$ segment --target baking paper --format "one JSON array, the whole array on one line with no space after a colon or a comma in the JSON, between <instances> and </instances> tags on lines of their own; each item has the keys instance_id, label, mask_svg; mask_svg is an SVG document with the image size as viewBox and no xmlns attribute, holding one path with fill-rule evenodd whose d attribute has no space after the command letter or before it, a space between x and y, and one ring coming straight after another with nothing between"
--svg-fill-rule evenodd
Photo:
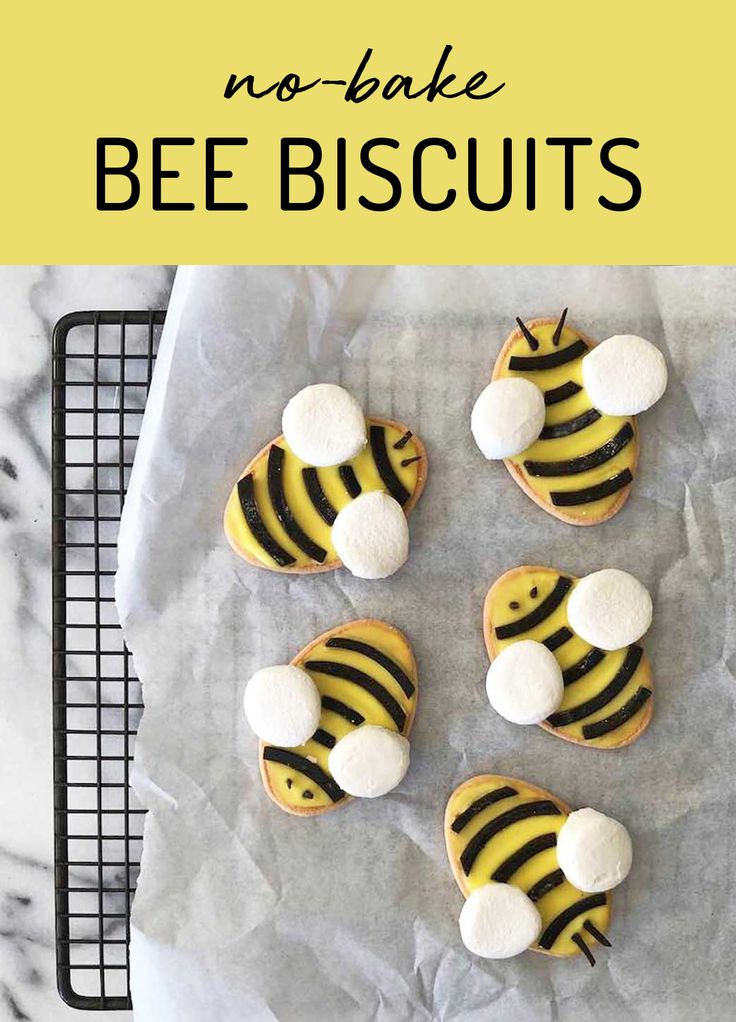
<instances>
[{"instance_id":1,"label":"baking paper","mask_svg":"<svg viewBox=\"0 0 736 1022\"><path fill-rule=\"evenodd\" d=\"M734 575L736 270L720 268L321 268L183 268L177 277L121 529L117 593L121 619L143 684L146 708L137 744L134 787L148 808L142 872L133 910L132 986L139 1022L260 1022L264 1020L488 1020L719 1020L732 1016L735 921ZM268 573L235 557L224 537L221 518L229 490L245 463L280 430L281 409L294 391L317 380L345 384L372 414L398 419L417 431L427 446L430 478L412 519L409 563L387 582L361 581L344 571L302 576ZM665 352L671 379L663 401L641 417L641 464L630 501L614 519L593 529L575 529L548 516L522 493L500 463L486 462L469 436L470 409L516 316L554 315L567 305L570 323L599 340L616 333L641 333ZM577 807L591 805L626 823L634 840L634 867L615 895L610 949L598 949L596 966L529 953L499 963L472 958L460 942L457 921L463 901L446 860L442 821L445 803L454 786L480 771L527 778ZM655 622L645 641L655 676L654 722L639 742L618 751L595 751L564 742L539 728L513 726L490 710L483 686L487 665L480 614L486 589L503 571L520 563L541 563L580 575L606 566L630 570L652 591ZM262 791L255 741L241 710L244 682L259 666L287 662L321 631L366 615L382 618L407 632L421 673L410 772L398 790L379 800L357 800L327 815L303 819L282 813Z\"/></svg>"}]
</instances>

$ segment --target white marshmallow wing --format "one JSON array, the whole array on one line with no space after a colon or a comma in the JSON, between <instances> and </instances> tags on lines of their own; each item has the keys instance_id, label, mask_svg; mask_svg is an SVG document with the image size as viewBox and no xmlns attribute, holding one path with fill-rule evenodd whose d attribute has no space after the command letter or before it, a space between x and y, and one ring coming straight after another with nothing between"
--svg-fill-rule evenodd
<instances>
[{"instance_id":1,"label":"white marshmallow wing","mask_svg":"<svg viewBox=\"0 0 736 1022\"><path fill-rule=\"evenodd\" d=\"M471 431L478 447L487 459L502 459L522 453L537 439L543 428L545 419L545 406L543 393L534 383L523 378L502 378L491 383L482 392L476 401L471 414Z\"/></svg>"},{"instance_id":2,"label":"white marshmallow wing","mask_svg":"<svg viewBox=\"0 0 736 1022\"><path fill-rule=\"evenodd\" d=\"M296 456L308 464L319 467L333 466L354 458L368 442L365 415L358 401L342 387L332 384L316 384L304 388L290 399L282 415L282 431L287 444Z\"/></svg>"},{"instance_id":3,"label":"white marshmallow wing","mask_svg":"<svg viewBox=\"0 0 736 1022\"><path fill-rule=\"evenodd\" d=\"M261 740L270 744L291 748L304 744L317 730L321 713L321 699L316 685L310 675L300 668L290 665L279 665L260 669L254 674L247 684L244 695L244 711L250 727Z\"/></svg>"},{"instance_id":4,"label":"white marshmallow wing","mask_svg":"<svg viewBox=\"0 0 736 1022\"><path fill-rule=\"evenodd\" d=\"M539 938L542 925L541 916L536 906L521 889L509 884L491 882L471 892L460 913L459 924L462 940L469 951L483 958L502 959L515 956L527 949Z\"/></svg>"},{"instance_id":5,"label":"white marshmallow wing","mask_svg":"<svg viewBox=\"0 0 736 1022\"><path fill-rule=\"evenodd\" d=\"M366 579L379 579L388 577L397 571L407 560L409 549L409 532L406 517L400 504L388 494L381 490L361 494L339 512L332 527L332 542L336 552L345 567L355 576Z\"/></svg>"},{"instance_id":6,"label":"white marshmallow wing","mask_svg":"<svg viewBox=\"0 0 736 1022\"><path fill-rule=\"evenodd\" d=\"M410 757L409 741L401 734L379 726L366 724L355 729L339 740L330 752L328 762L330 772L339 786L350 795L369 798L379 797L394 789L403 779L408 769Z\"/></svg>"},{"instance_id":7,"label":"white marshmallow wing","mask_svg":"<svg viewBox=\"0 0 736 1022\"><path fill-rule=\"evenodd\" d=\"M592 348L583 360L582 367L584 385L594 407L605 414L620 416L638 414L649 408L661 398L666 388L668 376L666 363L662 352L650 342L636 335L618 335L609 338Z\"/></svg>"},{"instance_id":8,"label":"white marshmallow wing","mask_svg":"<svg viewBox=\"0 0 736 1022\"><path fill-rule=\"evenodd\" d=\"M486 688L489 701L494 709L508 721L522 725L539 724L560 707L564 692L564 686L561 669L553 653L542 644L532 640L522 640L506 647L492 662L487 673Z\"/></svg>"},{"instance_id":9,"label":"white marshmallow wing","mask_svg":"<svg viewBox=\"0 0 736 1022\"><path fill-rule=\"evenodd\" d=\"M653 614L652 598L646 588L632 575L618 569L604 569L586 576L577 582L568 600L567 613L570 626L578 636L595 647L608 651L619 649L637 641L650 627Z\"/></svg>"},{"instance_id":10,"label":"white marshmallow wing","mask_svg":"<svg viewBox=\"0 0 736 1022\"><path fill-rule=\"evenodd\" d=\"M629 833L621 823L591 808L584 808L570 814L558 834L556 850L559 865L568 881L579 890L588 893L602 893L616 887L628 876L633 860L632 842Z\"/></svg>"}]
</instances>

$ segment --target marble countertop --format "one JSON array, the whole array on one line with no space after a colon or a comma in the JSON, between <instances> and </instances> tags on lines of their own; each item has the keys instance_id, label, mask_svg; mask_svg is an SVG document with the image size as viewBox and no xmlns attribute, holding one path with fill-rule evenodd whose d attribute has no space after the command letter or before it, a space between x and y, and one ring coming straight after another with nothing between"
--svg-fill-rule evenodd
<instances>
[{"instance_id":1,"label":"marble countertop","mask_svg":"<svg viewBox=\"0 0 736 1022\"><path fill-rule=\"evenodd\" d=\"M31 1020L35 1022L68 1022L85 1018L123 1022L131 1013L79 1012L64 1005L56 991L54 929L51 712L51 551L50 407L51 333L55 321L66 312L87 308L166 308L175 270L167 267L53 267L0 267L0 587L0 884L0 1020Z\"/></svg>"}]
</instances>

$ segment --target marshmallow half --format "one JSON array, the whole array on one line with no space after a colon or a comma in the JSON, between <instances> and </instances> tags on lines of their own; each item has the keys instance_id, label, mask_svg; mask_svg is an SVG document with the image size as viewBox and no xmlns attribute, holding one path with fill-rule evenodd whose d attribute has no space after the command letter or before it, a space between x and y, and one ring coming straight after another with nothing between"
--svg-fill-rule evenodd
<instances>
[{"instance_id":1,"label":"marshmallow half","mask_svg":"<svg viewBox=\"0 0 736 1022\"><path fill-rule=\"evenodd\" d=\"M318 728L321 712L321 700L318 688L309 674L300 668L290 665L279 665L260 669L248 681L244 695L244 711L250 727L263 742L289 748L305 744Z\"/></svg>"},{"instance_id":2,"label":"marshmallow half","mask_svg":"<svg viewBox=\"0 0 736 1022\"><path fill-rule=\"evenodd\" d=\"M538 939L542 926L541 916L536 906L521 889L510 884L491 882L472 892L467 899L460 914L459 923L462 940L469 951L481 957L492 959L502 959L515 956L527 949Z\"/></svg>"},{"instance_id":3,"label":"marshmallow half","mask_svg":"<svg viewBox=\"0 0 736 1022\"><path fill-rule=\"evenodd\" d=\"M339 512L332 526L331 539L336 552L345 567L355 576L366 579L386 578L398 570L407 560L409 548L409 532L406 517L400 504L388 494L381 490L361 494Z\"/></svg>"},{"instance_id":4,"label":"marshmallow half","mask_svg":"<svg viewBox=\"0 0 736 1022\"><path fill-rule=\"evenodd\" d=\"M646 588L632 575L618 569L604 569L586 576L576 583L567 603L567 615L570 626L583 640L600 649L609 651L622 648L638 640L650 627L653 614L652 598Z\"/></svg>"},{"instance_id":5,"label":"marshmallow half","mask_svg":"<svg viewBox=\"0 0 736 1022\"><path fill-rule=\"evenodd\" d=\"M520 454L538 439L545 422L545 405L542 390L529 380L522 378L503 378L494 381L485 388L476 401L471 414L471 430L477 445L487 459L501 459Z\"/></svg>"},{"instance_id":6,"label":"marshmallow half","mask_svg":"<svg viewBox=\"0 0 736 1022\"><path fill-rule=\"evenodd\" d=\"M540 723L557 710L563 700L564 686L561 669L553 653L542 644L533 640L522 640L506 647L491 663L486 677L486 691L492 707L509 722L524 725Z\"/></svg>"},{"instance_id":7,"label":"marshmallow half","mask_svg":"<svg viewBox=\"0 0 736 1022\"><path fill-rule=\"evenodd\" d=\"M365 416L359 402L342 387L332 384L316 384L304 388L291 398L284 410L282 417L282 432L289 447L298 458L310 465L320 467L334 466L355 457L367 443L367 433Z\"/></svg>"},{"instance_id":8,"label":"marshmallow half","mask_svg":"<svg viewBox=\"0 0 736 1022\"><path fill-rule=\"evenodd\" d=\"M357 797L374 798L388 793L402 781L408 769L410 759L409 742L402 734L379 726L366 724L350 732L338 741L329 753L328 764L330 772L337 783L346 793Z\"/></svg>"},{"instance_id":9,"label":"marshmallow half","mask_svg":"<svg viewBox=\"0 0 736 1022\"><path fill-rule=\"evenodd\" d=\"M662 353L650 342L636 335L618 335L609 338L592 348L583 360L582 369L584 386L594 406L603 413L613 415L634 415L646 410L659 400L666 389L668 377L666 362Z\"/></svg>"},{"instance_id":10,"label":"marshmallow half","mask_svg":"<svg viewBox=\"0 0 736 1022\"><path fill-rule=\"evenodd\" d=\"M631 868L633 856L632 842L629 833L621 823L591 808L584 808L569 814L558 835L556 848L558 863L568 881L580 891L590 893L602 893L615 887L627 877Z\"/></svg>"}]
</instances>

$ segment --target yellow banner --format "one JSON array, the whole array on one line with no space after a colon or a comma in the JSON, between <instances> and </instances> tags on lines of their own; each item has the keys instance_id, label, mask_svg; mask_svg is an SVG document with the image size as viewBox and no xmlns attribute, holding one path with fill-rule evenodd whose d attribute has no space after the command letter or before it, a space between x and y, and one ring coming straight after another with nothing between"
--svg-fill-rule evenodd
<instances>
[{"instance_id":1,"label":"yellow banner","mask_svg":"<svg viewBox=\"0 0 736 1022\"><path fill-rule=\"evenodd\" d=\"M722 0L689 5L639 0L449 4L385 2L181 3L130 0L122 6L83 0L73 4L16 4L5 14L0 79L2 83L3 155L0 167L0 257L3 262L258 263L628 263L735 262L732 132L734 4Z\"/></svg>"}]
</instances>

